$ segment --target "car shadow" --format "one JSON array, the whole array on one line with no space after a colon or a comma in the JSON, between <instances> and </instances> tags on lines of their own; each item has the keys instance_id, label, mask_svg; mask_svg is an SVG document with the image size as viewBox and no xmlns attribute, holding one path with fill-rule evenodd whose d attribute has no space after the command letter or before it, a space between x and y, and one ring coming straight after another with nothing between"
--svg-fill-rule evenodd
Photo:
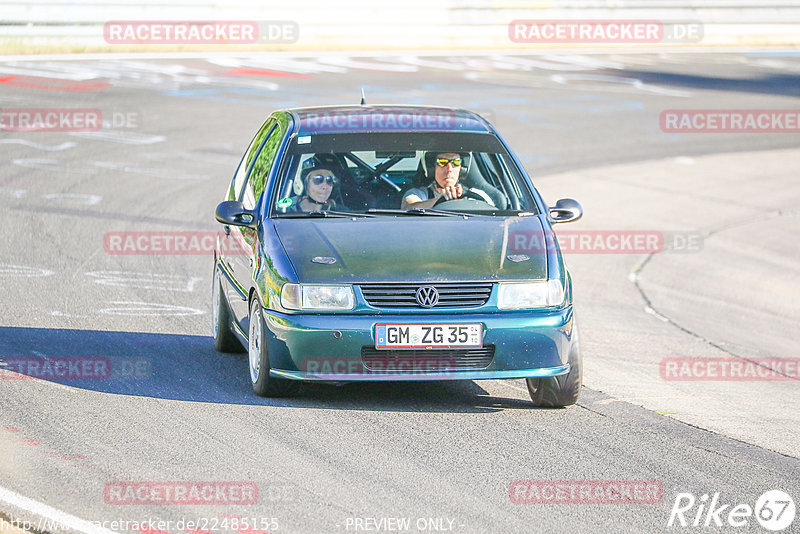
<instances>
[{"instance_id":1,"label":"car shadow","mask_svg":"<svg viewBox=\"0 0 800 534\"><path fill-rule=\"evenodd\" d=\"M475 381L395 382L355 383L338 385L304 383L296 395L285 398L261 398L253 393L249 382L247 355L218 353L214 348L211 337L174 334L17 327L0 327L0 381L45 380L89 391L173 400L228 404L278 406L290 408L459 413L481 413L512 409L533 409L525 391L520 392L520 398L492 396Z\"/></svg>"}]
</instances>

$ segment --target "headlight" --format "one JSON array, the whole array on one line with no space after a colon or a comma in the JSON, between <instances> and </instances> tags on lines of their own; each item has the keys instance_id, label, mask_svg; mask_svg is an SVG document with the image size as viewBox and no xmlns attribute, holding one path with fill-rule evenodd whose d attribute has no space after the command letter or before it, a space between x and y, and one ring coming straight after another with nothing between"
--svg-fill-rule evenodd
<instances>
[{"instance_id":1,"label":"headlight","mask_svg":"<svg viewBox=\"0 0 800 534\"><path fill-rule=\"evenodd\" d=\"M354 294L351 286L333 286L296 284L286 283L281 290L281 304L284 308L294 310L349 310L354 308Z\"/></svg>"},{"instance_id":2,"label":"headlight","mask_svg":"<svg viewBox=\"0 0 800 534\"><path fill-rule=\"evenodd\" d=\"M502 309L524 309L557 306L564 302L564 289L560 280L556 279L545 280L526 282L503 282L499 283L498 307Z\"/></svg>"}]
</instances>

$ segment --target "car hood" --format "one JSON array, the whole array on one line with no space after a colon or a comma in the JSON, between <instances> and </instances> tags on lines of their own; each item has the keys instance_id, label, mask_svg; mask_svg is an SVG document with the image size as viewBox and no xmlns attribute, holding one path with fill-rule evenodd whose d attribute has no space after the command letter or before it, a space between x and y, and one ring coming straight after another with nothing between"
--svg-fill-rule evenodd
<instances>
[{"instance_id":1,"label":"car hood","mask_svg":"<svg viewBox=\"0 0 800 534\"><path fill-rule=\"evenodd\" d=\"M544 240L542 222L536 217L451 217L385 217L372 218L310 219L274 219L274 227L301 283L350 283L453 280L458 281L541 279L547 278L547 247L539 246Z\"/></svg>"}]
</instances>

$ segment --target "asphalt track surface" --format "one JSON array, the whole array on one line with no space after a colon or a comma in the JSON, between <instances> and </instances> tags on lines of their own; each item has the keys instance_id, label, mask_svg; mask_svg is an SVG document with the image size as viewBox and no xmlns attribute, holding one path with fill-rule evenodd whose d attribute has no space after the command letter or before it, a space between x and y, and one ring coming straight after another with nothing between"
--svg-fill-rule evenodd
<instances>
[{"instance_id":1,"label":"asphalt track surface","mask_svg":"<svg viewBox=\"0 0 800 534\"><path fill-rule=\"evenodd\" d=\"M172 521L153 528L174 534L185 531L179 520L199 520L202 531L233 532L230 516L259 520L257 530L275 532L401 531L388 518L409 518L411 531L496 532L694 532L702 528L666 526L677 494L718 495L721 504L752 506L769 489L800 498L797 380L668 384L658 376L659 360L672 357L796 358L797 347L798 134L671 134L659 129L659 113L671 109L797 109L800 96L800 56L756 52L717 54L613 54L574 56L388 57L113 59L0 62L2 108L92 108L119 122L94 133L2 132L0 283L2 290L0 356L103 357L130 371L106 380L25 380L5 372L0 389L0 510L6 517L36 520L42 509L23 505L10 491L87 521ZM694 254L567 254L576 284L576 307L583 329L585 384L579 405L560 410L532 409L523 380L304 387L294 399L262 399L250 392L245 355L215 353L210 336L211 258L207 255L116 255L103 246L107 232L217 230L213 215L244 148L271 109L303 105L357 103L363 86L368 102L462 106L485 114L509 141L549 202L568 195L583 202L587 213L574 229L648 229L701 233L706 245ZM652 481L664 490L657 502L646 504L532 504L512 502L508 490L517 481ZM248 481L260 489L256 504L109 504L104 488L119 482ZM727 244L713 240L716 232L737 220L758 221ZM711 527L705 531L766 532L752 516L744 527ZM798 518L785 532L798 531ZM685 515L692 522L697 505Z\"/></svg>"}]
</instances>

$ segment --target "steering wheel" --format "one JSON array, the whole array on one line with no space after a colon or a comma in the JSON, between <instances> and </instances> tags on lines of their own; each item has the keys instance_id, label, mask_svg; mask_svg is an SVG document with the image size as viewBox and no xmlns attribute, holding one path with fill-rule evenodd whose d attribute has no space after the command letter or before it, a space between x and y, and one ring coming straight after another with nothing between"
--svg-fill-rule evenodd
<instances>
[{"instance_id":1,"label":"steering wheel","mask_svg":"<svg viewBox=\"0 0 800 534\"><path fill-rule=\"evenodd\" d=\"M480 201L489 204L484 197L473 191L471 188L462 186L462 196L455 199L446 199L444 195L440 196L437 200L432 207L436 207L438 205L443 202L460 199L467 198Z\"/></svg>"}]
</instances>

